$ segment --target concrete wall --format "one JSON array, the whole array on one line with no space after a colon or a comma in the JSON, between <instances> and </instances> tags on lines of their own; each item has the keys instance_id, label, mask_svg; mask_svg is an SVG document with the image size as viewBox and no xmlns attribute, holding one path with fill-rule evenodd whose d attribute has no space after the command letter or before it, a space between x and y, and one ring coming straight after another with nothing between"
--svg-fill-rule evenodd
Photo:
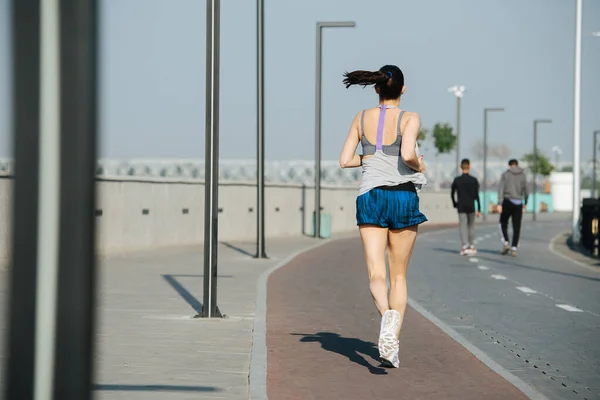
<instances>
[{"instance_id":1,"label":"concrete wall","mask_svg":"<svg viewBox=\"0 0 600 400\"><path fill-rule=\"evenodd\" d=\"M197 181L184 181L168 180L164 179L149 180L99 180L96 215L99 251L112 251L150 247L202 243L204 233L204 184ZM265 189L265 233L268 238L312 233L312 214L314 202L314 188L295 185L268 185ZM256 230L256 189L253 183L224 183L219 186L219 241L230 241L255 240ZM323 187L321 197L323 213L332 216L331 232L340 232L356 229L355 210L356 187ZM423 191L420 195L420 208L432 223L455 222L457 218L448 193ZM0 179L0 258L7 255L10 230L10 188L12 181L8 179Z\"/></svg>"}]
</instances>

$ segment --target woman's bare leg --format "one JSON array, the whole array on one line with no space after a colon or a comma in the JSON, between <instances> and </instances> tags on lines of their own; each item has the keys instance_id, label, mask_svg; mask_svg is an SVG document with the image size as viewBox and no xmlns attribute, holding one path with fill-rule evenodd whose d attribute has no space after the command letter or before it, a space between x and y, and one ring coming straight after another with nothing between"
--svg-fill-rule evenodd
<instances>
[{"instance_id":1,"label":"woman's bare leg","mask_svg":"<svg viewBox=\"0 0 600 400\"><path fill-rule=\"evenodd\" d=\"M363 243L370 284L370 290L376 306L381 315L389 309L388 294L388 289L386 277L385 251L387 243L389 229L371 225L361 225L359 229Z\"/></svg>"},{"instance_id":2,"label":"woman's bare leg","mask_svg":"<svg viewBox=\"0 0 600 400\"><path fill-rule=\"evenodd\" d=\"M400 313L400 324L396 333L398 337L404 317L407 300L407 294L406 273L409 261L412 254L418 230L418 226L413 226L404 229L394 230L390 230L388 236L388 263L390 274L390 287L389 304L390 308Z\"/></svg>"}]
</instances>

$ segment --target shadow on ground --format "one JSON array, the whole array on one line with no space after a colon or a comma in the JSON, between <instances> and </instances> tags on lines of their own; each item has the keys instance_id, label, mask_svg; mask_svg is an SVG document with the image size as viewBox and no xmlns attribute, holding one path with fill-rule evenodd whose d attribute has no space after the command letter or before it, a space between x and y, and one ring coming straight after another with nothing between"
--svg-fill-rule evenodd
<instances>
[{"instance_id":1,"label":"shadow on ground","mask_svg":"<svg viewBox=\"0 0 600 400\"><path fill-rule=\"evenodd\" d=\"M163 278L181 297L184 300L190 305L192 309L198 313L202 313L202 306L201 302L192 295L182 284L178 282L174 275L162 275Z\"/></svg>"},{"instance_id":2,"label":"shadow on ground","mask_svg":"<svg viewBox=\"0 0 600 400\"><path fill-rule=\"evenodd\" d=\"M246 250L241 247L235 245L228 242L221 242L222 245L228 248L246 256L254 258L256 254L249 252L251 251Z\"/></svg>"},{"instance_id":3,"label":"shadow on ground","mask_svg":"<svg viewBox=\"0 0 600 400\"><path fill-rule=\"evenodd\" d=\"M386 369L382 367L379 357L379 352L376 344L356 338L346 338L336 333L328 332L319 332L314 334L290 333L294 336L301 336L300 342L308 343L313 342L317 342L321 344L322 349L339 354L346 357L351 361L367 368L373 374L381 375L382 374L387 374ZM378 366L373 365L363 356L367 356L377 362Z\"/></svg>"},{"instance_id":4,"label":"shadow on ground","mask_svg":"<svg viewBox=\"0 0 600 400\"><path fill-rule=\"evenodd\" d=\"M191 308L199 314L203 313L202 312L202 303L190 292L179 282L177 278L200 278L204 275L178 275L166 274L161 276L181 297ZM218 278L232 278L232 275L218 275Z\"/></svg>"},{"instance_id":5,"label":"shadow on ground","mask_svg":"<svg viewBox=\"0 0 600 400\"><path fill-rule=\"evenodd\" d=\"M218 388L206 386L190 386L168 385L136 385L114 384L97 384L93 386L93 390L102 391L116 391L139 392L217 392L222 390Z\"/></svg>"}]
</instances>

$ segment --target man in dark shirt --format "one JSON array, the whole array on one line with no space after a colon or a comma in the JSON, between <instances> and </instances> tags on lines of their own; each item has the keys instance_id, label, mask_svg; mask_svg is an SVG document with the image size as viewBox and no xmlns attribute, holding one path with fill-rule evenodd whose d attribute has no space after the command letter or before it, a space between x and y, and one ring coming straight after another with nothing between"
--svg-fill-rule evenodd
<instances>
[{"instance_id":1,"label":"man in dark shirt","mask_svg":"<svg viewBox=\"0 0 600 400\"><path fill-rule=\"evenodd\" d=\"M464 158L461 162L462 175L456 178L453 182L451 188L451 196L454 207L457 208L459 216L459 229L462 245L460 252L461 255L467 255L476 254L476 250L474 244L474 224L475 214L478 218L481 214L481 206L479 196L479 184L477 179L469 174L470 170L470 161ZM477 212L475 212L475 202L477 202ZM454 197L456 192L457 198Z\"/></svg>"}]
</instances>

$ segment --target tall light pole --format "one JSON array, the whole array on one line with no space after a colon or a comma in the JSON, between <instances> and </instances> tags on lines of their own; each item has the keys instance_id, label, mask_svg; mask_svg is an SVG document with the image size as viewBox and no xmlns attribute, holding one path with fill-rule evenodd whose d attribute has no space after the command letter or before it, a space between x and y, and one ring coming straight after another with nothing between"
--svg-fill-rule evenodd
<instances>
[{"instance_id":1,"label":"tall light pole","mask_svg":"<svg viewBox=\"0 0 600 400\"><path fill-rule=\"evenodd\" d=\"M265 223L264 208L265 204L264 197L264 161L265 157L264 150L264 0L257 0L257 151L257 225L256 251L255 258L267 258L265 250Z\"/></svg>"},{"instance_id":2,"label":"tall light pole","mask_svg":"<svg viewBox=\"0 0 600 400\"><path fill-rule=\"evenodd\" d=\"M484 128L483 151L483 186L482 184L483 192L483 198L484 210L486 210L488 206L487 199L487 152L488 148L487 141L487 112L502 112L506 109L502 108L496 107L494 108L484 108ZM486 212L483 213L483 219L486 220Z\"/></svg>"},{"instance_id":3,"label":"tall light pole","mask_svg":"<svg viewBox=\"0 0 600 400\"><path fill-rule=\"evenodd\" d=\"M220 45L220 0L207 0L206 61L206 101L205 142L205 208L204 231L204 256L203 301L201 317L211 318L216 317L221 317L217 304L217 290L218 216L219 136L219 57Z\"/></svg>"},{"instance_id":4,"label":"tall light pole","mask_svg":"<svg viewBox=\"0 0 600 400\"><path fill-rule=\"evenodd\" d=\"M573 200L572 223L572 239L575 244L578 244L580 239L579 222L580 186L580 115L581 71L581 43L582 21L582 0L576 0L575 58L574 89L574 120L573 143Z\"/></svg>"},{"instance_id":5,"label":"tall light pole","mask_svg":"<svg viewBox=\"0 0 600 400\"><path fill-rule=\"evenodd\" d=\"M315 191L314 238L320 237L321 195L321 124L322 126L321 111L322 85L321 86L322 63L322 28L348 28L357 26L354 21L342 21L340 22L317 22L316 27L316 68L315 91Z\"/></svg>"},{"instance_id":6,"label":"tall light pole","mask_svg":"<svg viewBox=\"0 0 600 400\"><path fill-rule=\"evenodd\" d=\"M538 171L539 172L537 156L538 155L537 144L537 125L541 123L552 123L552 120L548 119L535 119L534 122L533 145L533 206L533 220L536 221L537 193L537 184L536 179Z\"/></svg>"},{"instance_id":7,"label":"tall light pole","mask_svg":"<svg viewBox=\"0 0 600 400\"><path fill-rule=\"evenodd\" d=\"M596 187L596 175L597 153L597 137L599 133L600 135L600 130L596 130L595 132L594 130L593 145L593 160L592 181L592 190L591 197L595 199Z\"/></svg>"},{"instance_id":8,"label":"tall light pole","mask_svg":"<svg viewBox=\"0 0 600 400\"><path fill-rule=\"evenodd\" d=\"M456 118L456 159L455 166L457 176L460 172L460 114L461 100L466 90L464 86L460 85L456 85L449 88L448 87L448 91L452 93L456 96L457 101Z\"/></svg>"},{"instance_id":9,"label":"tall light pole","mask_svg":"<svg viewBox=\"0 0 600 400\"><path fill-rule=\"evenodd\" d=\"M600 130L596 130L598 131L594 131L594 140L593 157L593 161L592 184L592 192L591 197L595 199L596 183L596 174L597 152L597 135L600 134ZM586 33L586 36L600 37L600 31L596 31L598 32L590 32Z\"/></svg>"}]
</instances>

